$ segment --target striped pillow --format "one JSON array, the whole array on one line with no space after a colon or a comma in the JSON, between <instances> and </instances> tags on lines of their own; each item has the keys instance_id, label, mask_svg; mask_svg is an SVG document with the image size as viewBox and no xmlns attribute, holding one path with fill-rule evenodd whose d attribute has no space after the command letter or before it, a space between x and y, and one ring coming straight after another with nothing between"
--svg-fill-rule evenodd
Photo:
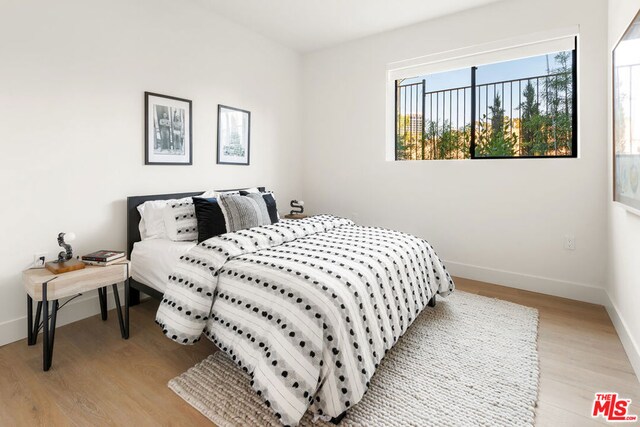
<instances>
[{"instance_id":1,"label":"striped pillow","mask_svg":"<svg viewBox=\"0 0 640 427\"><path fill-rule=\"evenodd\" d=\"M218 202L223 212L227 232L231 232L239 230L258 226L271 224L271 220L269 214L266 203L261 194L235 195L223 195L219 195Z\"/></svg>"},{"instance_id":2,"label":"striped pillow","mask_svg":"<svg viewBox=\"0 0 640 427\"><path fill-rule=\"evenodd\" d=\"M166 233L167 237L174 241L194 241L198 239L197 219L195 213L195 208L191 197L181 199L171 200L166 206L163 213Z\"/></svg>"},{"instance_id":3,"label":"striped pillow","mask_svg":"<svg viewBox=\"0 0 640 427\"><path fill-rule=\"evenodd\" d=\"M246 195L254 193L262 195L263 198L266 204L267 208L270 218L272 224L279 222L279 215L277 209L276 201L273 192L254 192L250 191L240 190L240 195L246 196Z\"/></svg>"}]
</instances>

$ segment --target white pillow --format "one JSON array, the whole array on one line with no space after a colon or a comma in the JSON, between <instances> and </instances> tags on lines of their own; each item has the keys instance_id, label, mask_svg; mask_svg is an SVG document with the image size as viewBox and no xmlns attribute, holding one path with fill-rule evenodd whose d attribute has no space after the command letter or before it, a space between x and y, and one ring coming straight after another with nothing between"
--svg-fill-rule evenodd
<instances>
[{"instance_id":1,"label":"white pillow","mask_svg":"<svg viewBox=\"0 0 640 427\"><path fill-rule=\"evenodd\" d=\"M164 209L168 201L166 200L155 200L151 201L148 201L138 206L137 208L141 216L141 223L139 224L139 228L142 232L143 222L144 224L144 235L141 231L141 236L143 240L151 239L166 238L165 228L163 214Z\"/></svg>"},{"instance_id":2,"label":"white pillow","mask_svg":"<svg viewBox=\"0 0 640 427\"><path fill-rule=\"evenodd\" d=\"M146 226L145 225L144 216L143 218L141 214L141 220L140 220L138 228L139 228L139 233L142 241L143 240L147 240Z\"/></svg>"}]
</instances>

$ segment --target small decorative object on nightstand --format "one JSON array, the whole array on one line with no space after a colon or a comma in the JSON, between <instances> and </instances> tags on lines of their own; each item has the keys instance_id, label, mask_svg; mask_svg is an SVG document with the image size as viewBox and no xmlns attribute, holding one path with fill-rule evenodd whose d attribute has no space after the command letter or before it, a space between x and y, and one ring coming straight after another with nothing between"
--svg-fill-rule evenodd
<instances>
[{"instance_id":1,"label":"small decorative object on nightstand","mask_svg":"<svg viewBox=\"0 0 640 427\"><path fill-rule=\"evenodd\" d=\"M121 262L102 267L88 266L82 269L63 274L53 274L46 269L30 269L23 272L23 283L27 296L28 345L35 345L41 326L43 331L43 370L48 371L51 366L54 342L57 313L67 302L83 293L94 290L98 291L102 320L107 320L107 287L112 286L122 339L129 339L129 279L130 261L122 260ZM125 301L123 317L117 284L124 282ZM33 303L34 299L37 303L34 324L33 313ZM71 298L61 305L58 303L61 298Z\"/></svg>"},{"instance_id":2,"label":"small decorative object on nightstand","mask_svg":"<svg viewBox=\"0 0 640 427\"><path fill-rule=\"evenodd\" d=\"M293 200L290 202L290 206L295 209L290 210L290 215L302 215L304 211L304 201Z\"/></svg>"},{"instance_id":3,"label":"small decorative object on nightstand","mask_svg":"<svg viewBox=\"0 0 640 427\"><path fill-rule=\"evenodd\" d=\"M289 214L285 215L286 220L287 219L303 219L308 217L308 215L304 214L304 201L293 200L290 202L290 206L295 209L292 209Z\"/></svg>"},{"instance_id":4,"label":"small decorative object on nightstand","mask_svg":"<svg viewBox=\"0 0 640 427\"><path fill-rule=\"evenodd\" d=\"M82 269L86 266L84 263L73 258L73 252L72 248L65 240L71 241L75 240L75 233L71 232L68 233L60 232L57 239L59 246L65 249L59 253L57 261L46 262L46 268L54 274L59 274Z\"/></svg>"}]
</instances>

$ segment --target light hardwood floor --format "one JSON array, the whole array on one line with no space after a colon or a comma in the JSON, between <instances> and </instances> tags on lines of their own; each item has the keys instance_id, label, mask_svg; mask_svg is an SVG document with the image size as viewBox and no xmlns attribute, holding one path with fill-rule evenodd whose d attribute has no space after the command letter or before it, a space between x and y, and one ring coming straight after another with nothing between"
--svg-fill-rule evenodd
<instances>
[{"instance_id":1,"label":"light hardwood floor","mask_svg":"<svg viewBox=\"0 0 640 427\"><path fill-rule=\"evenodd\" d=\"M25 340L0 347L0 426L45 425L132 425L138 426L177 425L211 425L208 420L167 388L168 381L215 351L214 345L206 339L191 347L180 346L165 338L153 321L157 302L148 301L131 309L131 338L127 341L121 340L114 310L110 312L108 322L103 322L96 316L57 329L53 366L47 374L41 370L41 336L36 347L28 347ZM591 420L590 411L595 391L615 391L633 400L632 413L640 415L640 386L605 310L600 306L457 278L456 283L459 290L502 299L537 308L540 313L538 349L540 357L540 389L536 420L537 426L587 426L605 424L602 420Z\"/></svg>"}]
</instances>

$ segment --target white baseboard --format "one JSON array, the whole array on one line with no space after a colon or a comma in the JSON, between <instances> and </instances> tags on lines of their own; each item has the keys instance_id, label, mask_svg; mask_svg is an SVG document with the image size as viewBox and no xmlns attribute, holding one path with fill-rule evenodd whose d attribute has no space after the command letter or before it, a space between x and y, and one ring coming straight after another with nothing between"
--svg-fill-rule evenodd
<instances>
[{"instance_id":1,"label":"white baseboard","mask_svg":"<svg viewBox=\"0 0 640 427\"><path fill-rule=\"evenodd\" d=\"M596 304L605 305L609 300L605 290L602 288L580 283L560 280L544 277L513 272L449 261L444 261L446 266L451 275L515 288L545 294L581 301Z\"/></svg>"},{"instance_id":2,"label":"white baseboard","mask_svg":"<svg viewBox=\"0 0 640 427\"><path fill-rule=\"evenodd\" d=\"M100 309L97 290L77 298L71 302L59 311L56 326L62 326L100 313ZM0 323L0 346L23 339L27 338L27 315ZM107 300L109 310L115 308L114 298L110 287ZM119 286L119 295L123 305L124 291L122 286ZM36 304L34 301L34 312Z\"/></svg>"},{"instance_id":3,"label":"white baseboard","mask_svg":"<svg viewBox=\"0 0 640 427\"><path fill-rule=\"evenodd\" d=\"M636 375L636 376L640 381L640 347L629 332L628 326L621 315L617 307L609 297L608 302L605 306L610 318L621 341Z\"/></svg>"}]
</instances>

